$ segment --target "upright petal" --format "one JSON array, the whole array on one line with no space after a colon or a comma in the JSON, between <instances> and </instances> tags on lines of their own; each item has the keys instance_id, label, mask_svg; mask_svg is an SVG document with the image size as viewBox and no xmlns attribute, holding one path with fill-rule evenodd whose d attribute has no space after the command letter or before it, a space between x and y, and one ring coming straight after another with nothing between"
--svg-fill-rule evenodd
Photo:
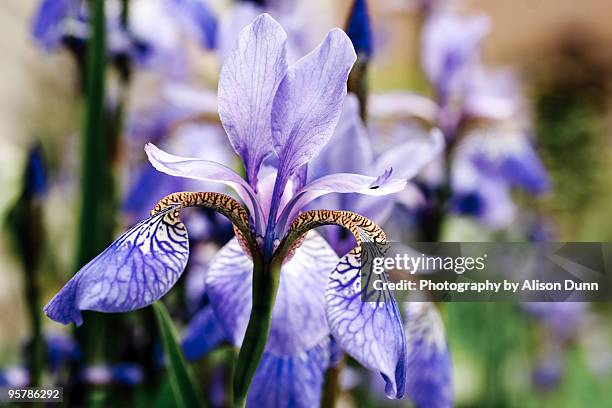
<instances>
[{"instance_id":1,"label":"upright petal","mask_svg":"<svg viewBox=\"0 0 612 408\"><path fill-rule=\"evenodd\" d=\"M279 178L284 182L292 172L315 156L331 137L339 118L346 93L346 85L349 72L356 58L352 44L344 32L339 29L334 29L328 33L321 45L291 66L279 87L273 103L272 116L272 125L274 146L279 158Z\"/></svg>"},{"instance_id":2,"label":"upright petal","mask_svg":"<svg viewBox=\"0 0 612 408\"><path fill-rule=\"evenodd\" d=\"M125 312L135 310L149 305L163 296L176 282L186 266L189 250L189 243L186 229L175 214L176 208L170 207L133 227L122 235L103 252L81 269L44 308L44 312L52 319L64 324L72 322L80 326L83 321L81 314L82 309L103 312Z\"/></svg>"},{"instance_id":3,"label":"upright petal","mask_svg":"<svg viewBox=\"0 0 612 408\"><path fill-rule=\"evenodd\" d=\"M330 277L326 294L327 302L327 317L333 337L346 352L367 368L380 373L386 383L385 394L390 398L400 398L404 395L406 375L406 340L398 307L390 292L371 291L372 295L367 302L362 299L361 279L360 274L361 258L352 251L343 257Z\"/></svg>"},{"instance_id":4,"label":"upright petal","mask_svg":"<svg viewBox=\"0 0 612 408\"><path fill-rule=\"evenodd\" d=\"M280 25L267 14L262 14L242 30L236 47L228 57L222 68L219 84L218 95L219 112L222 123L235 150L243 158L247 173L247 178L251 186L256 186L258 170L263 160L272 150L272 139L270 119L274 96L287 70L286 53L286 34Z\"/></svg>"},{"instance_id":5,"label":"upright petal","mask_svg":"<svg viewBox=\"0 0 612 408\"><path fill-rule=\"evenodd\" d=\"M210 304L202 308L192 319L187 327L185 335L182 341L182 348L186 358L192 361L196 360L202 357L223 341L227 339L227 335Z\"/></svg>"},{"instance_id":6,"label":"upright petal","mask_svg":"<svg viewBox=\"0 0 612 408\"><path fill-rule=\"evenodd\" d=\"M406 303L404 308L405 314L406 337L408 342L406 392L417 407L445 408L453 406L452 384L451 375L452 370L449 350L447 345L443 323L433 303L423 302L421 303Z\"/></svg>"},{"instance_id":7,"label":"upright petal","mask_svg":"<svg viewBox=\"0 0 612 408\"><path fill-rule=\"evenodd\" d=\"M313 232L308 235L302 246L297 249L292 259L283 265L281 272L278 293L273 311L271 328L266 350L276 355L295 355L313 347L330 334L325 316L325 288L329 274L339 259L321 236ZM251 308L252 290L252 261L242 251L237 241L233 239L218 254L211 264L206 283L211 304L233 343L240 346L245 333Z\"/></svg>"},{"instance_id":8,"label":"upright petal","mask_svg":"<svg viewBox=\"0 0 612 408\"><path fill-rule=\"evenodd\" d=\"M270 353L265 353L256 371L247 399L247 406L274 407L300 407L307 408L319 406L321 398L325 370L330 366L331 354L329 336L322 341L322 342L311 349L287 356L281 356Z\"/></svg>"},{"instance_id":9,"label":"upright petal","mask_svg":"<svg viewBox=\"0 0 612 408\"><path fill-rule=\"evenodd\" d=\"M223 183L233 188L243 201L249 210L251 215L255 219L256 224L261 221L262 212L252 189L237 173L221 164L211 161L172 155L158 149L155 145L148 143L145 147L145 151L151 164L159 171L174 176L206 181L211 181Z\"/></svg>"}]
</instances>

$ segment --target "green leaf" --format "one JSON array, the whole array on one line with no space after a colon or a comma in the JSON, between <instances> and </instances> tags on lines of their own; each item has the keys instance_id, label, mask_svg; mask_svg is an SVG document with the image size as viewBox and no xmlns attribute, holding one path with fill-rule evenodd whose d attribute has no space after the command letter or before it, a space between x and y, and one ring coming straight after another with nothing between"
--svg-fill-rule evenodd
<instances>
[{"instance_id":1,"label":"green leaf","mask_svg":"<svg viewBox=\"0 0 612 408\"><path fill-rule=\"evenodd\" d=\"M171 387L173 392L177 407L191 408L194 407L204 407L204 403L196 387L192 370L187 364L180 348L177 334L166 308L161 302L155 302L152 306L154 311L159 331L168 365L168 370Z\"/></svg>"}]
</instances>

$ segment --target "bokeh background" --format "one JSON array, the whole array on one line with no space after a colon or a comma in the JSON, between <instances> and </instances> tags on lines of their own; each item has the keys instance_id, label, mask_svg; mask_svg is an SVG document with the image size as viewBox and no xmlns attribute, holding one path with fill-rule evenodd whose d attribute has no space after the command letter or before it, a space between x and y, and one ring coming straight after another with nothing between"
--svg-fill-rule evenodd
<instances>
[{"instance_id":1,"label":"bokeh background","mask_svg":"<svg viewBox=\"0 0 612 408\"><path fill-rule=\"evenodd\" d=\"M584 241L607 242L612 240L612 43L612 3L607 0L486 0L462 2L462 13L486 13L493 26L482 47L486 65L510 67L518 74L529 111L538 152L553 181L551 190L537 199L520 195L515 198L527 214L536 214L546 235L560 241ZM75 270L80 202L81 137L84 113L79 72L74 56L64 48L46 53L32 37L32 22L39 5L37 1L4 0L0 4L0 79L0 218L3 224L0 242L0 371L24 366L23 355L32 331L26 294L28 274L11 238L10 223L23 189L23 175L30 150L38 142L46 164L46 186L41 218L44 228L40 232L44 244L37 269L41 305L48 301ZM514 304L440 304L452 355L455 402L457 406L510 406L600 407L612 405L612 308L606 303L572 307L553 312L552 323ZM368 81L371 93L406 91L430 92L420 75L418 35L420 13L415 0L370 1L375 53L370 64ZM107 91L116 100L126 100L128 124L132 113L159 107L163 92L162 74L133 68L128 95L121 96L117 78L111 78ZM296 4L303 18L298 28L308 30L307 41L320 39L331 26L344 27L352 2L309 0ZM129 190L137 171L133 165L144 161L144 153L138 148L141 139L128 137L122 130L117 156L116 183L120 198ZM179 40L194 70L187 76L191 84L214 89L219 63L209 52L187 40ZM483 240L516 238L511 229L490 231L467 217L457 216L446 224L442 240ZM357 385L340 399L347 406L378 406L379 402L367 386ZM45 334L70 334L72 330L41 317ZM112 228L115 234L135 220L129 211L118 215ZM221 16L232 8L232 1L209 1L213 10ZM205 115L188 120L208 122Z\"/></svg>"}]
</instances>

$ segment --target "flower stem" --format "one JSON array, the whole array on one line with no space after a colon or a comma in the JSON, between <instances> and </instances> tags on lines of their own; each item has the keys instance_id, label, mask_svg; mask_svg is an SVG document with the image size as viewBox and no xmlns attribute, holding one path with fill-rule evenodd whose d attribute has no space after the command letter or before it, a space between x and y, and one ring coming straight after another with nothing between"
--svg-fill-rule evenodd
<instances>
[{"instance_id":1,"label":"flower stem","mask_svg":"<svg viewBox=\"0 0 612 408\"><path fill-rule=\"evenodd\" d=\"M270 330L273 308L278 287L282 258L274 257L268 263L260 256L254 256L252 300L252 308L249 321L243 342L238 357L234 373L233 388L234 407L245 407L247 394L256 370L263 356Z\"/></svg>"}]
</instances>

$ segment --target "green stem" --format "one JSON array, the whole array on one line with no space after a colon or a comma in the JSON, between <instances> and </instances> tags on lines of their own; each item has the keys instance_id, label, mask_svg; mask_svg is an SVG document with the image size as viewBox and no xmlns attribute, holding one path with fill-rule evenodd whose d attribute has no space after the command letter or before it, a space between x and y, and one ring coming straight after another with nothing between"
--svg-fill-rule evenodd
<instances>
[{"instance_id":1,"label":"green stem","mask_svg":"<svg viewBox=\"0 0 612 408\"><path fill-rule=\"evenodd\" d=\"M91 8L93 19L93 28L87 51L87 67L86 106L83 140L81 189L82 197L78 243L77 265L79 268L95 257L113 238L100 233L109 229L105 226L109 220L99 218L107 213L101 208L106 200L104 187L108 186L108 171L105 160L107 153L107 147L105 142L104 119L104 105L106 54L105 23L104 0L91 0Z\"/></svg>"},{"instance_id":2,"label":"green stem","mask_svg":"<svg viewBox=\"0 0 612 408\"><path fill-rule=\"evenodd\" d=\"M266 262L259 256L254 256L252 308L248 325L235 368L233 385L234 407L245 407L247 394L255 372L263 355L270 330L273 308L279 282L280 271L283 257L273 257L270 262Z\"/></svg>"},{"instance_id":3,"label":"green stem","mask_svg":"<svg viewBox=\"0 0 612 408\"><path fill-rule=\"evenodd\" d=\"M31 326L31 336L32 336L29 353L30 386L39 386L42 374L45 349L44 338L43 339L40 311L41 307L39 303L39 287L36 274L33 272L25 282L25 289L28 308L28 312L30 316Z\"/></svg>"}]
</instances>

